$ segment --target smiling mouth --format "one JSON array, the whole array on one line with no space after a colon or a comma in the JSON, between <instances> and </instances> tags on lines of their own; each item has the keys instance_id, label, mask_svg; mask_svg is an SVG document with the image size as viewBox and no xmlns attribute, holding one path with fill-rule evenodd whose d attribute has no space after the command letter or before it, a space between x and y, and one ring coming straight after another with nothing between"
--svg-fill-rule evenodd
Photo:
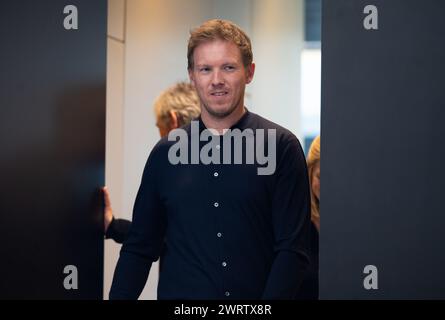
<instances>
[{"instance_id":1,"label":"smiling mouth","mask_svg":"<svg viewBox=\"0 0 445 320\"><path fill-rule=\"evenodd\" d=\"M216 97L223 96L224 96L228 94L228 92L226 91L219 91L217 92L212 92L211 95L214 96L218 96Z\"/></svg>"}]
</instances>

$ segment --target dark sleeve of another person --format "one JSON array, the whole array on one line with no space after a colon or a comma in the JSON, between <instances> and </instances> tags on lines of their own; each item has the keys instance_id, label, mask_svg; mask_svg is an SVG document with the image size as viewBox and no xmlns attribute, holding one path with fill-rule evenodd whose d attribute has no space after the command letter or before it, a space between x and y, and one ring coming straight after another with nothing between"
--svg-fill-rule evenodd
<instances>
[{"instance_id":1,"label":"dark sleeve of another person","mask_svg":"<svg viewBox=\"0 0 445 320\"><path fill-rule=\"evenodd\" d=\"M105 235L106 240L107 239L112 239L116 242L122 244L126 239L129 233L129 232L131 225L131 221L124 219L116 219L113 217L112 221L109 226Z\"/></svg>"}]
</instances>

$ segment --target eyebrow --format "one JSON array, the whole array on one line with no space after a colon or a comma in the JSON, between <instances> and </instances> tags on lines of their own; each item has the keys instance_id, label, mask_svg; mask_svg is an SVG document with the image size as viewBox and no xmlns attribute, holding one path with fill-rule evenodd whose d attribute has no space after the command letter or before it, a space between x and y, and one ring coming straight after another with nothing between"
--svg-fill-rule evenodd
<instances>
[{"instance_id":1,"label":"eyebrow","mask_svg":"<svg viewBox=\"0 0 445 320\"><path fill-rule=\"evenodd\" d=\"M207 68L213 69L216 68L224 68L228 66L232 66L232 67L236 68L240 65L236 63L225 63L217 66L213 66L208 64L204 64L196 65L195 66L196 69Z\"/></svg>"}]
</instances>

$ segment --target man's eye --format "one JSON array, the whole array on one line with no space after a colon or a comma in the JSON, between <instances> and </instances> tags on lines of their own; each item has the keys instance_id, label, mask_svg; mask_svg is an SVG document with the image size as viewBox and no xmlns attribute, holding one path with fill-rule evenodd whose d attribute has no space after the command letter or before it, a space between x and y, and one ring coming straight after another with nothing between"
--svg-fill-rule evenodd
<instances>
[{"instance_id":1,"label":"man's eye","mask_svg":"<svg viewBox=\"0 0 445 320\"><path fill-rule=\"evenodd\" d=\"M201 72L206 72L210 71L210 68L206 67L203 67L198 70Z\"/></svg>"},{"instance_id":2,"label":"man's eye","mask_svg":"<svg viewBox=\"0 0 445 320\"><path fill-rule=\"evenodd\" d=\"M231 71L235 69L233 66L226 66L223 68L227 71Z\"/></svg>"}]
</instances>

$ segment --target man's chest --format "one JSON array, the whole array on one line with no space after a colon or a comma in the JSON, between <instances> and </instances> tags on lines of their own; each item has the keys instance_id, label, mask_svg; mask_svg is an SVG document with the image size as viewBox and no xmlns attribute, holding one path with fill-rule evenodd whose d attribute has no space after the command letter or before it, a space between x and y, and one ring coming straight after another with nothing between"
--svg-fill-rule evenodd
<instances>
[{"instance_id":1,"label":"man's chest","mask_svg":"<svg viewBox=\"0 0 445 320\"><path fill-rule=\"evenodd\" d=\"M204 212L217 210L222 211L232 211L242 208L249 210L249 206L266 206L270 203L273 192L274 176L261 176L257 174L257 165L213 165L183 165L171 166L168 171L162 173L161 193L161 200L168 212L180 212L185 210L192 214L190 211Z\"/></svg>"}]
</instances>

